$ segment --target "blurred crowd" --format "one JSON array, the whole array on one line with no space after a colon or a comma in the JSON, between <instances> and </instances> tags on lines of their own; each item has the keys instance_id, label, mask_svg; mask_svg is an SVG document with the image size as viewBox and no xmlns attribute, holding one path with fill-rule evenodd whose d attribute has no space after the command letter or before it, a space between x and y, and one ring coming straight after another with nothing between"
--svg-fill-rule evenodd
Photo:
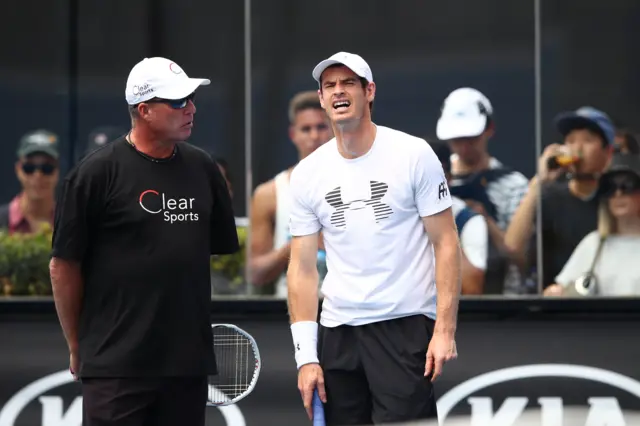
<instances>
[{"instance_id":1,"label":"blurred crowd","mask_svg":"<svg viewBox=\"0 0 640 426\"><path fill-rule=\"evenodd\" d=\"M560 112L554 119L560 142L546 146L538 161L537 173L531 180L491 155L491 139L499 127L490 100L478 90L466 87L455 90L444 100L436 130L437 140L426 138L442 163L454 198L453 209L463 251L462 292L467 295L640 296L640 265L634 266L635 247L640 245L640 148L633 130L613 121L607 113L591 106L583 106L573 111ZM259 185L253 194L250 223L252 236L247 280L264 293L286 298L286 272L290 246L288 230L289 192L288 181L292 166ZM291 101L288 112L290 138L301 160L333 137L331 127L314 91L298 93ZM317 254L321 281L327 271L323 246Z\"/></svg>"},{"instance_id":2,"label":"blurred crowd","mask_svg":"<svg viewBox=\"0 0 640 426\"><path fill-rule=\"evenodd\" d=\"M490 100L478 90L465 87L454 90L443 101L436 129L424 129L426 134L436 133L436 138L426 138L443 165L454 201L453 208L462 248L462 293L467 295L622 296L640 296L640 265L634 262L635 250L640 248L640 147L633 129L614 121L607 113L592 106L582 106L573 111L558 112L554 122L559 142L546 146L537 162L537 173L530 179L492 155L491 140L500 126ZM287 292L286 273L290 247L289 222L289 177L295 163L267 181L259 183L252 195L249 223L251 234L246 280L256 293L284 298ZM53 225L55 194L60 177L59 167L60 157L58 136L50 131L42 129L28 132L17 142L15 174L21 186L19 193L0 207L0 226L12 235L34 233L44 224ZM301 160L333 137L332 128L314 90L296 94L288 104L289 137ZM76 156L77 160L126 133L126 129L106 125L92 131L83 151ZM215 157L233 198L232 170L224 159ZM321 240L317 260L321 282L327 272L326 255Z\"/></svg>"}]
</instances>

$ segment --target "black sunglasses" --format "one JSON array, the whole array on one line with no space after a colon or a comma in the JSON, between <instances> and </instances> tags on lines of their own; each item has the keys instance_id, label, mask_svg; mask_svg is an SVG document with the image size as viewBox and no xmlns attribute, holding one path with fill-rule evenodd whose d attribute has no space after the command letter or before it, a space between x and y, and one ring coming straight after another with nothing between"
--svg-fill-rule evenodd
<instances>
[{"instance_id":1,"label":"black sunglasses","mask_svg":"<svg viewBox=\"0 0 640 426\"><path fill-rule=\"evenodd\" d=\"M30 175L34 173L39 169L43 175L49 175L53 174L56 170L57 166L49 163L37 164L27 162L22 164L22 169L25 174Z\"/></svg>"},{"instance_id":2,"label":"black sunglasses","mask_svg":"<svg viewBox=\"0 0 640 426\"><path fill-rule=\"evenodd\" d=\"M160 98L154 98L145 102L150 103L163 103L168 105L174 109L182 109L187 106L189 101L195 102L195 93L193 93L182 99L173 100Z\"/></svg>"},{"instance_id":3,"label":"black sunglasses","mask_svg":"<svg viewBox=\"0 0 640 426\"><path fill-rule=\"evenodd\" d=\"M604 189L603 194L606 197L613 197L619 190L623 195L628 195L640 191L640 178L635 177L627 174L615 176L609 179Z\"/></svg>"}]
</instances>

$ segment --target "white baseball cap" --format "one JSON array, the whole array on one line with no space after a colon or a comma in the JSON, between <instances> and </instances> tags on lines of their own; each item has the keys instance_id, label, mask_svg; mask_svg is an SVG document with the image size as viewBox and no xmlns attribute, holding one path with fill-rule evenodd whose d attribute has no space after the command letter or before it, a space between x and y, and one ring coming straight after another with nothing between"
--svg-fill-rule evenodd
<instances>
[{"instance_id":1,"label":"white baseball cap","mask_svg":"<svg viewBox=\"0 0 640 426\"><path fill-rule=\"evenodd\" d=\"M189 78L179 65L168 59L160 57L154 57L144 59L133 67L129 75L126 86L125 94L126 100L129 105L135 105L139 103L147 101L153 98L159 98L172 100L185 98L195 91L200 85L210 85L210 79L193 78Z\"/></svg>"},{"instance_id":2,"label":"white baseball cap","mask_svg":"<svg viewBox=\"0 0 640 426\"><path fill-rule=\"evenodd\" d=\"M322 61L313 69L312 76L319 83L323 71L330 66L336 64L340 64L345 66L352 70L357 76L364 78L369 82L373 82L373 77L371 69L364 59L359 55L346 52L339 52Z\"/></svg>"},{"instance_id":3,"label":"white baseball cap","mask_svg":"<svg viewBox=\"0 0 640 426\"><path fill-rule=\"evenodd\" d=\"M471 88L459 88L450 93L444 102L441 115L437 123L436 134L439 140L449 140L457 138L472 137L479 136L485 129L488 117L492 115L493 111L490 101L482 93L475 89Z\"/></svg>"}]
</instances>

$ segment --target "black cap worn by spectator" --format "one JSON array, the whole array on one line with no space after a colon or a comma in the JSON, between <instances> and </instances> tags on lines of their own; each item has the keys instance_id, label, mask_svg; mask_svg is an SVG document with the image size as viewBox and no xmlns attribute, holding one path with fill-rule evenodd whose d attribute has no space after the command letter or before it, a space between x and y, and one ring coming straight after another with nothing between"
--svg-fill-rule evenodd
<instances>
[{"instance_id":1,"label":"black cap worn by spectator","mask_svg":"<svg viewBox=\"0 0 640 426\"><path fill-rule=\"evenodd\" d=\"M611 177L620 173L629 173L634 175L640 183L640 159L637 155L620 153L615 153L612 158L609 168L602 174L599 180L599 184L597 194L598 198L605 194L609 193Z\"/></svg>"},{"instance_id":2,"label":"black cap worn by spectator","mask_svg":"<svg viewBox=\"0 0 640 426\"><path fill-rule=\"evenodd\" d=\"M35 130L24 135L20 140L17 150L17 155L19 159L34 154L44 154L50 156L55 159L59 159L59 140L57 135L47 130Z\"/></svg>"},{"instance_id":3,"label":"black cap worn by spectator","mask_svg":"<svg viewBox=\"0 0 640 426\"><path fill-rule=\"evenodd\" d=\"M88 139L88 142L83 155L86 155L93 151L122 136L127 132L123 129L116 126L103 126L93 129L91 132Z\"/></svg>"},{"instance_id":4,"label":"black cap worn by spectator","mask_svg":"<svg viewBox=\"0 0 640 426\"><path fill-rule=\"evenodd\" d=\"M615 127L610 117L605 113L592 107L585 106L573 111L560 113L555 120L558 131L565 136L573 130L586 128L599 133L609 145L615 144Z\"/></svg>"}]
</instances>

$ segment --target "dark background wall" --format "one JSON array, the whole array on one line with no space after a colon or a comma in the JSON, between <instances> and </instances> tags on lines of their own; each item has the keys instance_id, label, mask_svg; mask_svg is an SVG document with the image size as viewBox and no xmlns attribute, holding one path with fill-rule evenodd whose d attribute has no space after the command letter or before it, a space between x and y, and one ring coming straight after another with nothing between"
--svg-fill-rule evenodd
<instances>
[{"instance_id":1,"label":"dark background wall","mask_svg":"<svg viewBox=\"0 0 640 426\"><path fill-rule=\"evenodd\" d=\"M359 53L370 63L379 88L374 121L426 137L433 137L441 102L450 91L461 86L476 87L490 97L496 111L497 133L491 147L495 156L529 176L535 172L535 108L534 3L503 0L428 2L413 0L328 0L321 2L306 0L275 0L251 3L252 188L296 161L295 151L287 138L286 104L296 91L316 88L309 72L318 61L341 49ZM53 2L23 0L3 9L0 18L0 100L3 129L0 152L4 167L0 167L0 201L6 201L19 189L13 171L15 146L22 133L35 128L49 128L60 134L66 154L63 166L66 171L78 150L83 150L90 130L101 125L129 126L123 88L130 68L145 56L163 55L176 61L192 76L211 77L212 85L199 93L196 126L191 142L228 158L235 176L237 215L245 215L245 100L244 1L225 2L162 0L64 0ZM634 0L568 0L560 2L542 0L542 132L544 145L557 140L551 120L558 111L591 104L637 127L640 114L640 60L633 46L640 40L640 3Z\"/></svg>"}]
</instances>

